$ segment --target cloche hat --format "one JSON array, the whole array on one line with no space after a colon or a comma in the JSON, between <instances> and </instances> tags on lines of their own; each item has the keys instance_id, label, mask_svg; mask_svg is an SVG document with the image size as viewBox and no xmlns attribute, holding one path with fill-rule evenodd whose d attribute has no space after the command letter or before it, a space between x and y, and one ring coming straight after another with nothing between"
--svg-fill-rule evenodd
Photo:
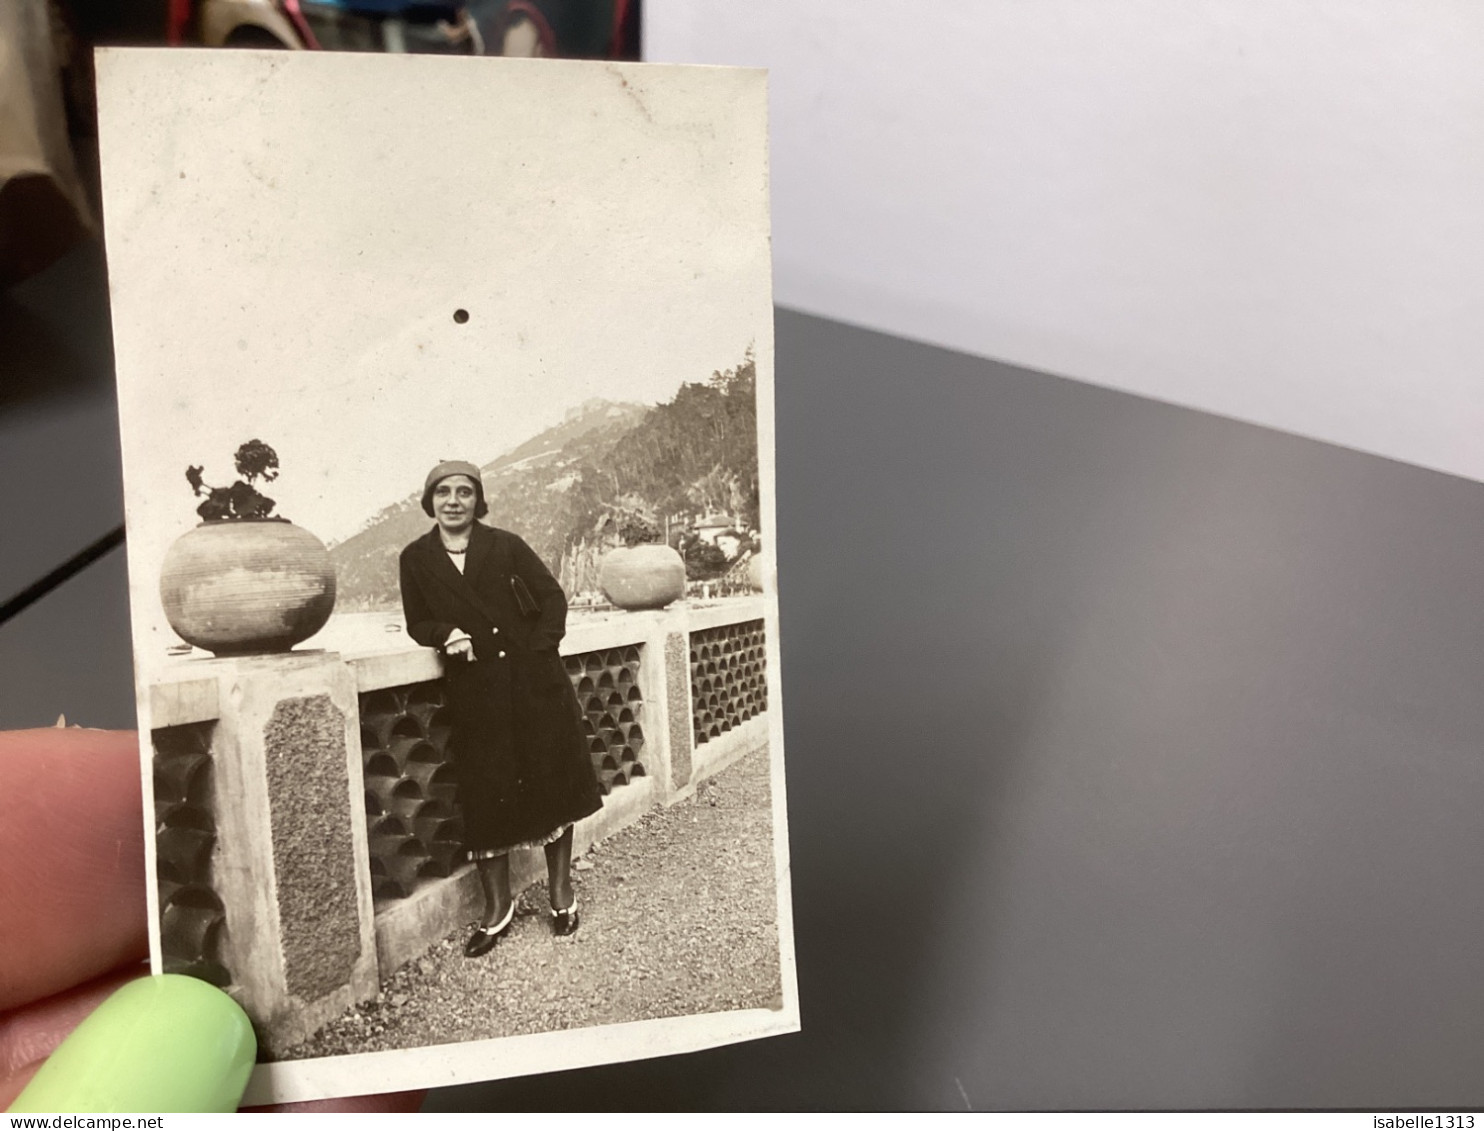
<instances>
[{"instance_id":1,"label":"cloche hat","mask_svg":"<svg viewBox=\"0 0 1484 1131\"><path fill-rule=\"evenodd\" d=\"M487 511L481 474L479 468L470 462L458 460L442 461L428 473L421 501L422 508L431 518L434 514L432 499L434 489L441 480L456 475L462 475L471 479L475 485L477 496L476 517L482 517Z\"/></svg>"}]
</instances>

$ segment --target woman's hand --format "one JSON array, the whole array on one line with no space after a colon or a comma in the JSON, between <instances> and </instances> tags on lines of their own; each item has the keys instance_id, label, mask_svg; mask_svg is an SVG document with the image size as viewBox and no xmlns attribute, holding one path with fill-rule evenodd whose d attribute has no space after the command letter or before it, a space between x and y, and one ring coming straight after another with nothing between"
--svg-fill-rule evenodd
<instances>
[{"instance_id":1,"label":"woman's hand","mask_svg":"<svg viewBox=\"0 0 1484 1131\"><path fill-rule=\"evenodd\" d=\"M462 657L467 663L475 660L472 640L468 633L461 629L455 627L450 633L444 643L442 651L446 657Z\"/></svg>"}]
</instances>

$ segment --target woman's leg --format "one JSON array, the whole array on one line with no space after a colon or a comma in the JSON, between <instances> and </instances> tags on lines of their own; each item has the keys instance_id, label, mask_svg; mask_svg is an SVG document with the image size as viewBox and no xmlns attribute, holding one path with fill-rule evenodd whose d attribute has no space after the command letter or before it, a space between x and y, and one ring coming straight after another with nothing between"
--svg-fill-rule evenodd
<instances>
[{"instance_id":1,"label":"woman's leg","mask_svg":"<svg viewBox=\"0 0 1484 1131\"><path fill-rule=\"evenodd\" d=\"M477 867L485 898L485 911L481 923L486 927L500 922L505 916L510 907L512 899L511 893L508 854L477 860Z\"/></svg>"},{"instance_id":2,"label":"woman's leg","mask_svg":"<svg viewBox=\"0 0 1484 1131\"><path fill-rule=\"evenodd\" d=\"M550 904L554 910L564 910L572 906L576 899L571 880L571 862L573 842L573 826L569 825L561 837L544 846L548 871L548 888Z\"/></svg>"}]
</instances>

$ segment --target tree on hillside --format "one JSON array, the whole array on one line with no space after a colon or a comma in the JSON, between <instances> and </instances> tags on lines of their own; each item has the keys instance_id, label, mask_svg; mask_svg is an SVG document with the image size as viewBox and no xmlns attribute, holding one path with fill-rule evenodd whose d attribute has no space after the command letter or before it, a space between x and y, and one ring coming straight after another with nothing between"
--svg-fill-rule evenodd
<instances>
[{"instance_id":1,"label":"tree on hillside","mask_svg":"<svg viewBox=\"0 0 1484 1131\"><path fill-rule=\"evenodd\" d=\"M484 468L490 523L515 531L576 591L592 588L601 555L617 545L668 538L676 544L691 520L715 512L734 514L740 528L759 528L755 358L750 347L738 366L682 386L670 402L647 409L598 402L594 409L532 438ZM396 563L402 547L429 528L416 496L386 506L366 528L332 549L344 608L396 607L398 600ZM693 568L707 572L721 567L710 550L692 550Z\"/></svg>"},{"instance_id":2,"label":"tree on hillside","mask_svg":"<svg viewBox=\"0 0 1484 1131\"><path fill-rule=\"evenodd\" d=\"M692 512L695 508L735 510L744 524L756 527L758 520L757 434L754 357L750 347L738 368L714 373L708 382L683 384L670 403L658 406L614 448L604 466L617 489L645 497L659 513Z\"/></svg>"}]
</instances>

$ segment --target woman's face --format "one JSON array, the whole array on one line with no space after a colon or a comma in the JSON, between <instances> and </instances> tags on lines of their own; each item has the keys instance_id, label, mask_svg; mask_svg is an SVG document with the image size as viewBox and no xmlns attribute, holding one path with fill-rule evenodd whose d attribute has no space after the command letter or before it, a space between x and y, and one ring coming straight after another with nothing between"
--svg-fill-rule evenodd
<instances>
[{"instance_id":1,"label":"woman's face","mask_svg":"<svg viewBox=\"0 0 1484 1131\"><path fill-rule=\"evenodd\" d=\"M474 520L478 497L476 486L468 476L454 475L443 479L435 485L432 500L436 519L443 531L450 534L458 534L468 530Z\"/></svg>"}]
</instances>

